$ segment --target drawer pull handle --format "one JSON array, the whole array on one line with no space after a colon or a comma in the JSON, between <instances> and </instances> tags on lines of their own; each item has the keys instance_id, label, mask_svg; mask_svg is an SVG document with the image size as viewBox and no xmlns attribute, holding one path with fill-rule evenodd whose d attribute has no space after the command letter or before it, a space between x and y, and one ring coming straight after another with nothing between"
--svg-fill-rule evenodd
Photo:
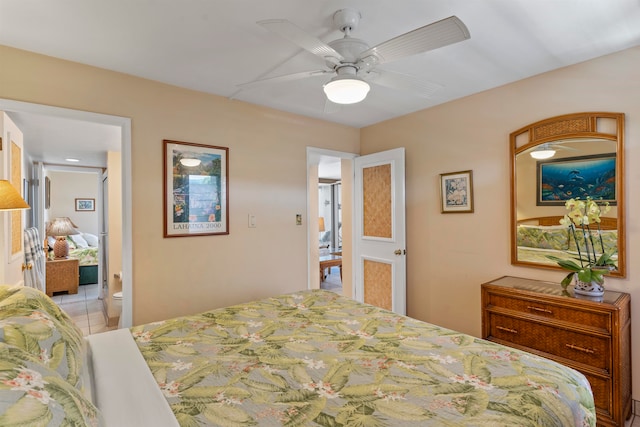
<instances>
[{"instance_id":1,"label":"drawer pull handle","mask_svg":"<svg viewBox=\"0 0 640 427\"><path fill-rule=\"evenodd\" d=\"M504 327L500 326L495 327L499 330L515 334L518 334L518 331L514 329Z\"/></svg>"},{"instance_id":2,"label":"drawer pull handle","mask_svg":"<svg viewBox=\"0 0 640 427\"><path fill-rule=\"evenodd\" d=\"M571 349L579 351L590 354L595 354L595 350L578 346L571 344L565 344L565 346Z\"/></svg>"},{"instance_id":3,"label":"drawer pull handle","mask_svg":"<svg viewBox=\"0 0 640 427\"><path fill-rule=\"evenodd\" d=\"M526 307L530 310L534 311L541 312L548 314L552 314L554 313L550 310L545 309L537 307L530 306Z\"/></svg>"}]
</instances>

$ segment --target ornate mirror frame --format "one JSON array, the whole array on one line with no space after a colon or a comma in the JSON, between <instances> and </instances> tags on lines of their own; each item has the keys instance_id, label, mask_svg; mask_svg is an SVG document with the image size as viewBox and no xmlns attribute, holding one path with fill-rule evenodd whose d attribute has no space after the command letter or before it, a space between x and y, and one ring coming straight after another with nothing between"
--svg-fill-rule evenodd
<instances>
[{"instance_id":1,"label":"ornate mirror frame","mask_svg":"<svg viewBox=\"0 0 640 427\"><path fill-rule=\"evenodd\" d=\"M529 154L542 146L557 148L563 153L556 157L573 161L583 158L601 157L615 148L615 199L611 204L615 216L609 228L617 231L617 240L618 256L617 268L611 276L626 277L624 174L624 113L585 112L557 116L530 124L510 134L511 192L511 264L515 265L562 270L554 261L543 262L527 260L523 255L519 257L518 234L518 227L527 224L534 220L535 226L545 226L551 229L566 212L563 201L552 203L542 202L540 194L549 188L543 186L543 180L540 175L542 160L530 159ZM520 197L521 202L526 199L527 207L523 210L523 205L518 203ZM593 183L583 187L595 190ZM585 195L590 191L578 186ZM537 191L530 191L532 182ZM522 170L519 175L517 168L519 163ZM554 203L557 206L537 206ZM569 172L576 176L579 170ZM570 195L565 197L575 197L581 194ZM606 229L603 217L602 228ZM527 210L526 215L519 212ZM595 147L604 147L601 151Z\"/></svg>"}]
</instances>

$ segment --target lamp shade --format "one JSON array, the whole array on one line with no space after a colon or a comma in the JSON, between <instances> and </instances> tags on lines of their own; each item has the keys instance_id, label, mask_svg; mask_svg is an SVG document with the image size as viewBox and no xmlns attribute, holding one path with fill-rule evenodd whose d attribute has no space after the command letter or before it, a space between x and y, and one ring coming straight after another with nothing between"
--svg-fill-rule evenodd
<instances>
[{"instance_id":1,"label":"lamp shade","mask_svg":"<svg viewBox=\"0 0 640 427\"><path fill-rule=\"evenodd\" d=\"M370 89L369 84L358 78L350 76L339 76L341 75L335 77L328 83L324 85L323 89L328 99L333 102L339 104L353 104L363 101L366 97Z\"/></svg>"},{"instance_id":2,"label":"lamp shade","mask_svg":"<svg viewBox=\"0 0 640 427\"><path fill-rule=\"evenodd\" d=\"M5 180L0 180L0 210L11 210L30 209L30 207L21 196L15 188L9 181Z\"/></svg>"},{"instance_id":3,"label":"lamp shade","mask_svg":"<svg viewBox=\"0 0 640 427\"><path fill-rule=\"evenodd\" d=\"M53 237L61 236L65 236L79 234L75 229L70 219L66 217L58 217L53 220L48 226L46 232L48 236L55 236Z\"/></svg>"}]
</instances>

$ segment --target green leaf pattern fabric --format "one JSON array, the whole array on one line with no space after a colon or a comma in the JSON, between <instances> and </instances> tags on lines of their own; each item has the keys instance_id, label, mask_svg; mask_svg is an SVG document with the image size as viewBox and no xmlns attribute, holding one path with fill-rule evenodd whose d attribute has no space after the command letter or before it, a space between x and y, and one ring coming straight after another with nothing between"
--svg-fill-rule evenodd
<instances>
[{"instance_id":1,"label":"green leaf pattern fabric","mask_svg":"<svg viewBox=\"0 0 640 427\"><path fill-rule=\"evenodd\" d=\"M42 292L35 289L19 286L1 286L0 291L0 341L22 349L36 357L46 366L60 373L63 378L72 385L82 389L81 373L83 366L83 355L85 344L82 333L64 311Z\"/></svg>"},{"instance_id":2,"label":"green leaf pattern fabric","mask_svg":"<svg viewBox=\"0 0 640 427\"><path fill-rule=\"evenodd\" d=\"M315 290L296 293L131 328L132 335L180 424L186 427L210 425L219 426L394 426L595 426L594 402L588 382L581 374L545 359L357 302L328 291Z\"/></svg>"},{"instance_id":3,"label":"green leaf pattern fabric","mask_svg":"<svg viewBox=\"0 0 640 427\"><path fill-rule=\"evenodd\" d=\"M521 225L517 227L517 246L544 249L553 249L563 251L569 249L569 231L568 227L559 228L557 227L531 226L525 225Z\"/></svg>"},{"instance_id":4,"label":"green leaf pattern fabric","mask_svg":"<svg viewBox=\"0 0 640 427\"><path fill-rule=\"evenodd\" d=\"M101 425L101 417L97 408L83 396L81 392L63 379L58 373L46 367L34 356L17 347L0 342L0 425L5 427L40 426L52 427L57 426L63 426L88 427Z\"/></svg>"}]
</instances>

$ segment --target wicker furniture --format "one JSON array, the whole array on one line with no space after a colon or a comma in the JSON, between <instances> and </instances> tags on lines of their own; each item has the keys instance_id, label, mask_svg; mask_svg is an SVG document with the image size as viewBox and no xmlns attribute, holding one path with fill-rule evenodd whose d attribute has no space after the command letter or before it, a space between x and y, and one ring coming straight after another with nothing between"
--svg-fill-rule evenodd
<instances>
[{"instance_id":1,"label":"wicker furniture","mask_svg":"<svg viewBox=\"0 0 640 427\"><path fill-rule=\"evenodd\" d=\"M597 411L597 422L599 426L624 426L625 420L631 413L631 393L630 294L606 291L600 302L574 297L571 286L564 292L559 284L506 276L482 285L482 336L486 339L543 356L573 368L583 373L591 383Z\"/></svg>"},{"instance_id":2,"label":"wicker furniture","mask_svg":"<svg viewBox=\"0 0 640 427\"><path fill-rule=\"evenodd\" d=\"M79 276L79 260L74 258L67 258L69 259L52 260L46 261L46 294L51 297L55 291L56 292L66 291L70 294L78 294Z\"/></svg>"}]
</instances>

